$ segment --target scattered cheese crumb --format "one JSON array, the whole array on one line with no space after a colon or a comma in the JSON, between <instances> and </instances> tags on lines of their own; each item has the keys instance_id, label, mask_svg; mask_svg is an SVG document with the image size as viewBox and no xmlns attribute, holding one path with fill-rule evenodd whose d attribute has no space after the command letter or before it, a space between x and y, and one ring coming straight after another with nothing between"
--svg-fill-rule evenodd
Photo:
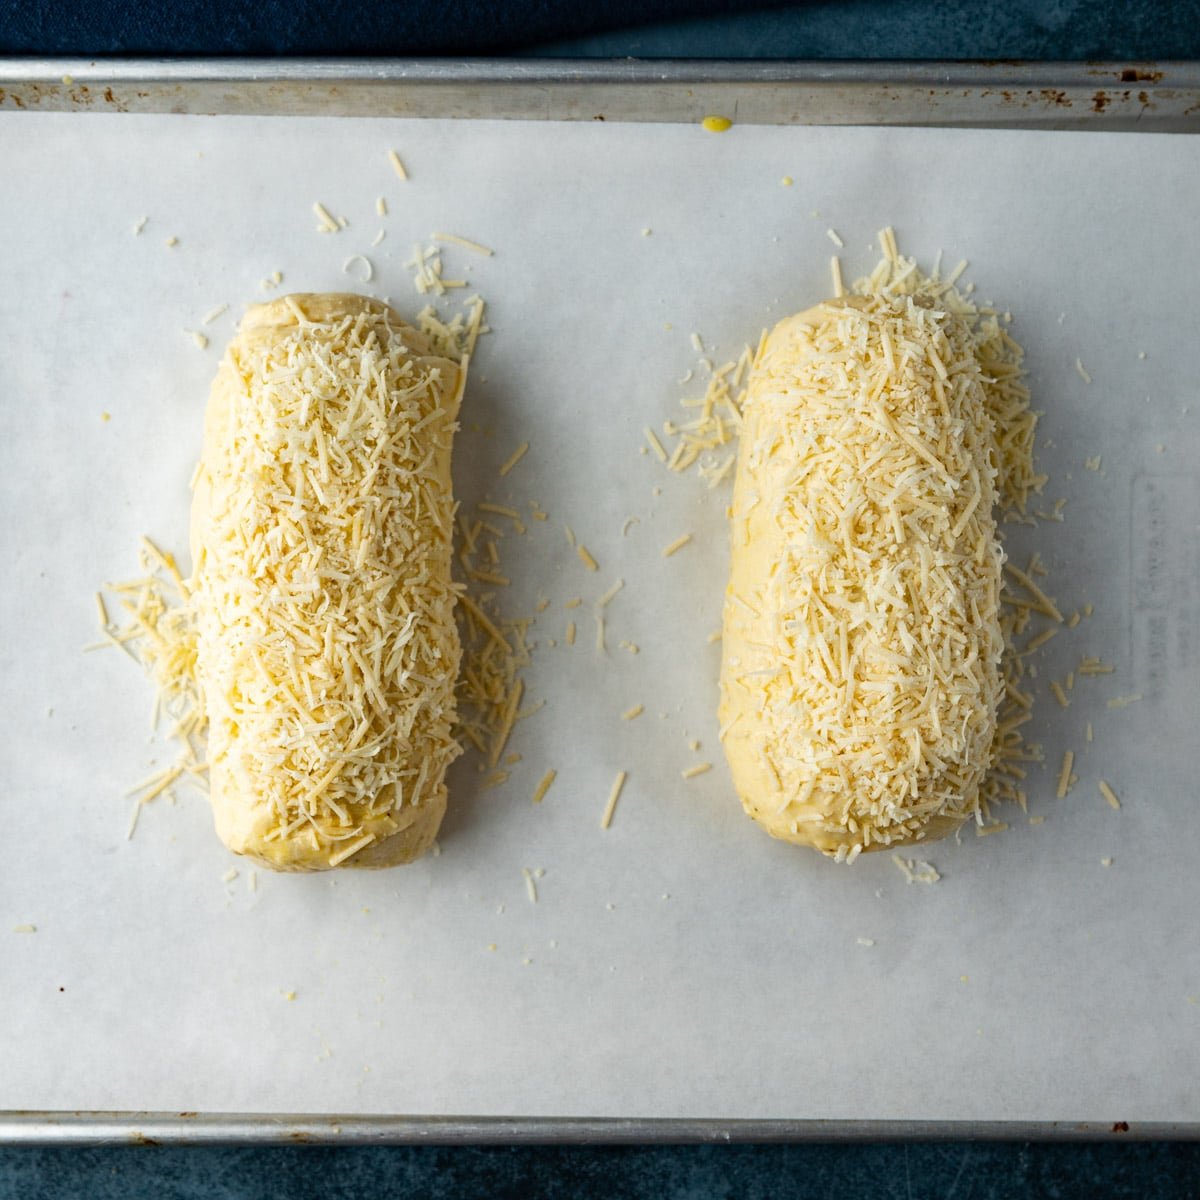
<instances>
[{"instance_id":1,"label":"scattered cheese crumb","mask_svg":"<svg viewBox=\"0 0 1200 1200\"><path fill-rule=\"evenodd\" d=\"M554 769L550 769L546 773L535 789L533 796L533 803L541 803L557 777L557 771Z\"/></svg>"},{"instance_id":2,"label":"scattered cheese crumb","mask_svg":"<svg viewBox=\"0 0 1200 1200\"><path fill-rule=\"evenodd\" d=\"M602 609L606 607L624 587L624 580L620 577L610 588L597 599L596 603L596 607Z\"/></svg>"},{"instance_id":3,"label":"scattered cheese crumb","mask_svg":"<svg viewBox=\"0 0 1200 1200\"><path fill-rule=\"evenodd\" d=\"M836 255L831 258L831 276L834 295L837 299L845 296L845 287L842 274L840 260Z\"/></svg>"},{"instance_id":4,"label":"scattered cheese crumb","mask_svg":"<svg viewBox=\"0 0 1200 1200\"><path fill-rule=\"evenodd\" d=\"M635 719L644 712L644 705L639 702L621 714L621 719L627 721Z\"/></svg>"},{"instance_id":5,"label":"scattered cheese crumb","mask_svg":"<svg viewBox=\"0 0 1200 1200\"><path fill-rule=\"evenodd\" d=\"M855 940L859 946L868 947L872 947L876 944L873 938L859 937Z\"/></svg>"},{"instance_id":6,"label":"scattered cheese crumb","mask_svg":"<svg viewBox=\"0 0 1200 1200\"><path fill-rule=\"evenodd\" d=\"M651 448L660 461L664 463L668 461L668 456L665 450L653 429L647 426L643 431L646 438Z\"/></svg>"},{"instance_id":7,"label":"scattered cheese crumb","mask_svg":"<svg viewBox=\"0 0 1200 1200\"><path fill-rule=\"evenodd\" d=\"M1101 779L1098 783L1099 791L1103 797L1114 810L1119 810L1121 807L1121 803L1117 795L1108 783Z\"/></svg>"},{"instance_id":8,"label":"scattered cheese crumb","mask_svg":"<svg viewBox=\"0 0 1200 1200\"><path fill-rule=\"evenodd\" d=\"M202 350L206 349L209 343L208 337L197 331L184 330L186 332L198 349Z\"/></svg>"},{"instance_id":9,"label":"scattered cheese crumb","mask_svg":"<svg viewBox=\"0 0 1200 1200\"><path fill-rule=\"evenodd\" d=\"M733 122L728 118L720 115L709 115L704 118L701 123L703 129L709 132L716 133L722 133L729 130L732 126Z\"/></svg>"},{"instance_id":10,"label":"scattered cheese crumb","mask_svg":"<svg viewBox=\"0 0 1200 1200\"><path fill-rule=\"evenodd\" d=\"M618 772L613 784L601 821L601 827L606 830L609 828L622 790L627 777L627 772L623 770Z\"/></svg>"},{"instance_id":11,"label":"scattered cheese crumb","mask_svg":"<svg viewBox=\"0 0 1200 1200\"><path fill-rule=\"evenodd\" d=\"M844 248L844 241L833 228L826 229L826 235L839 249Z\"/></svg>"},{"instance_id":12,"label":"scattered cheese crumb","mask_svg":"<svg viewBox=\"0 0 1200 1200\"><path fill-rule=\"evenodd\" d=\"M361 283L367 283L372 281L374 277L374 269L372 263L364 255L356 254L349 257L343 264L342 269L345 274L352 274L351 269L352 265L357 262L363 264L364 272L357 280Z\"/></svg>"},{"instance_id":13,"label":"scattered cheese crumb","mask_svg":"<svg viewBox=\"0 0 1200 1200\"><path fill-rule=\"evenodd\" d=\"M924 861L905 858L898 853L892 855L892 861L904 875L907 883L930 884L938 882L941 878L940 874L932 864Z\"/></svg>"},{"instance_id":14,"label":"scattered cheese crumb","mask_svg":"<svg viewBox=\"0 0 1200 1200\"><path fill-rule=\"evenodd\" d=\"M249 891L256 892L258 885L258 875L256 870L251 869L248 873L247 878L247 886Z\"/></svg>"},{"instance_id":15,"label":"scattered cheese crumb","mask_svg":"<svg viewBox=\"0 0 1200 1200\"><path fill-rule=\"evenodd\" d=\"M1029 825L1041 825L1046 819L1044 815L1029 816Z\"/></svg>"},{"instance_id":16,"label":"scattered cheese crumb","mask_svg":"<svg viewBox=\"0 0 1200 1200\"><path fill-rule=\"evenodd\" d=\"M696 764L681 771L682 779L689 780L705 773L712 769L712 764L709 762L704 762Z\"/></svg>"},{"instance_id":17,"label":"scattered cheese crumb","mask_svg":"<svg viewBox=\"0 0 1200 1200\"><path fill-rule=\"evenodd\" d=\"M510 456L500 468L498 473L501 477L507 476L512 469L516 466L529 449L529 442L523 442Z\"/></svg>"},{"instance_id":18,"label":"scattered cheese crumb","mask_svg":"<svg viewBox=\"0 0 1200 1200\"><path fill-rule=\"evenodd\" d=\"M455 244L482 255L490 257L494 255L494 251L488 247L472 240L451 233L435 232L431 236L434 241L438 241Z\"/></svg>"},{"instance_id":19,"label":"scattered cheese crumb","mask_svg":"<svg viewBox=\"0 0 1200 1200\"><path fill-rule=\"evenodd\" d=\"M337 219L319 202L313 201L312 210L320 222L317 227L317 232L328 233L337 233L342 227Z\"/></svg>"},{"instance_id":20,"label":"scattered cheese crumb","mask_svg":"<svg viewBox=\"0 0 1200 1200\"><path fill-rule=\"evenodd\" d=\"M16 934L33 934L37 932L37 927L33 924L19 924L13 927L12 932Z\"/></svg>"},{"instance_id":21,"label":"scattered cheese crumb","mask_svg":"<svg viewBox=\"0 0 1200 1200\"><path fill-rule=\"evenodd\" d=\"M290 990L283 993L285 1000L291 1002L297 1000L297 992L294 990Z\"/></svg>"},{"instance_id":22,"label":"scattered cheese crumb","mask_svg":"<svg viewBox=\"0 0 1200 1200\"><path fill-rule=\"evenodd\" d=\"M685 533L666 546L662 551L662 557L669 557L673 555L693 540L692 533Z\"/></svg>"},{"instance_id":23,"label":"scattered cheese crumb","mask_svg":"<svg viewBox=\"0 0 1200 1200\"><path fill-rule=\"evenodd\" d=\"M382 216L388 215L388 210L385 197L381 195L376 199L376 209L377 215Z\"/></svg>"},{"instance_id":24,"label":"scattered cheese crumb","mask_svg":"<svg viewBox=\"0 0 1200 1200\"><path fill-rule=\"evenodd\" d=\"M1130 694L1111 698L1106 703L1106 707L1110 709L1121 709L1141 700L1144 698L1141 694Z\"/></svg>"},{"instance_id":25,"label":"scattered cheese crumb","mask_svg":"<svg viewBox=\"0 0 1200 1200\"><path fill-rule=\"evenodd\" d=\"M574 621L569 621L566 627L565 636L565 641L568 646L574 646L576 638L576 625Z\"/></svg>"},{"instance_id":26,"label":"scattered cheese crumb","mask_svg":"<svg viewBox=\"0 0 1200 1200\"><path fill-rule=\"evenodd\" d=\"M1105 857L1101 858L1100 862L1103 867L1112 867L1114 860L1112 857Z\"/></svg>"},{"instance_id":27,"label":"scattered cheese crumb","mask_svg":"<svg viewBox=\"0 0 1200 1200\"><path fill-rule=\"evenodd\" d=\"M535 905L538 901L538 896L535 879L532 872L527 868L522 868L522 875L524 879L527 893L531 903Z\"/></svg>"},{"instance_id":28,"label":"scattered cheese crumb","mask_svg":"<svg viewBox=\"0 0 1200 1200\"><path fill-rule=\"evenodd\" d=\"M579 543L576 547L576 551L578 556L588 570L595 572L599 569L598 563L583 544Z\"/></svg>"},{"instance_id":29,"label":"scattered cheese crumb","mask_svg":"<svg viewBox=\"0 0 1200 1200\"><path fill-rule=\"evenodd\" d=\"M976 836L981 837L1003 832L1009 830L1009 825L1004 822L995 822L990 824L976 825Z\"/></svg>"},{"instance_id":30,"label":"scattered cheese crumb","mask_svg":"<svg viewBox=\"0 0 1200 1200\"><path fill-rule=\"evenodd\" d=\"M1064 754L1056 788L1056 798L1061 799L1065 798L1069 792L1072 779L1072 771L1074 759L1074 752L1068 748Z\"/></svg>"},{"instance_id":31,"label":"scattered cheese crumb","mask_svg":"<svg viewBox=\"0 0 1200 1200\"><path fill-rule=\"evenodd\" d=\"M619 642L619 647L626 650L631 654L636 655L641 651L637 644L627 640L623 640Z\"/></svg>"},{"instance_id":32,"label":"scattered cheese crumb","mask_svg":"<svg viewBox=\"0 0 1200 1200\"><path fill-rule=\"evenodd\" d=\"M1084 465L1087 470L1095 472L1101 470L1102 458L1101 454L1084 460Z\"/></svg>"},{"instance_id":33,"label":"scattered cheese crumb","mask_svg":"<svg viewBox=\"0 0 1200 1200\"><path fill-rule=\"evenodd\" d=\"M168 248L173 248L179 244L179 238L173 235L166 239L165 243Z\"/></svg>"},{"instance_id":34,"label":"scattered cheese crumb","mask_svg":"<svg viewBox=\"0 0 1200 1200\"><path fill-rule=\"evenodd\" d=\"M785 176L780 180L781 186L790 187L793 185L794 181L791 176Z\"/></svg>"},{"instance_id":35,"label":"scattered cheese crumb","mask_svg":"<svg viewBox=\"0 0 1200 1200\"><path fill-rule=\"evenodd\" d=\"M101 421L106 423L111 421L111 413L107 411L102 411L100 415Z\"/></svg>"},{"instance_id":36,"label":"scattered cheese crumb","mask_svg":"<svg viewBox=\"0 0 1200 1200\"><path fill-rule=\"evenodd\" d=\"M1077 357L1075 361L1076 371L1086 384L1090 384L1094 381L1085 368L1080 358Z\"/></svg>"},{"instance_id":37,"label":"scattered cheese crumb","mask_svg":"<svg viewBox=\"0 0 1200 1200\"><path fill-rule=\"evenodd\" d=\"M212 309L202 317L202 324L208 325L215 321L225 313L228 309L228 304L220 304Z\"/></svg>"},{"instance_id":38,"label":"scattered cheese crumb","mask_svg":"<svg viewBox=\"0 0 1200 1200\"><path fill-rule=\"evenodd\" d=\"M405 168L397 152L392 148L388 153L388 158L396 173L401 180L407 181L409 177Z\"/></svg>"}]
</instances>

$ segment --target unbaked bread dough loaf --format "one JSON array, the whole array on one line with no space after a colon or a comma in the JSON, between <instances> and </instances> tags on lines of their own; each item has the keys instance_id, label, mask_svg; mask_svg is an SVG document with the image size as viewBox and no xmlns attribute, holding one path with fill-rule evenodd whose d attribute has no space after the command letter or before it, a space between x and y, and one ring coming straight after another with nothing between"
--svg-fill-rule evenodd
<instances>
[{"instance_id":1,"label":"unbaked bread dough loaf","mask_svg":"<svg viewBox=\"0 0 1200 1200\"><path fill-rule=\"evenodd\" d=\"M969 332L961 320L904 297L874 296L825 303L779 323L755 359L748 387L731 515L731 574L725 598L720 718L723 742L738 793L748 813L774 836L838 857L945 836L976 812L995 732L1003 642L998 613L1002 557L993 512L996 490L994 437Z\"/></svg>"},{"instance_id":2,"label":"unbaked bread dough loaf","mask_svg":"<svg viewBox=\"0 0 1200 1200\"><path fill-rule=\"evenodd\" d=\"M230 849L278 870L318 870L338 866L383 867L411 861L431 846L446 807L445 769L459 751L451 733L460 648L453 616L451 450L463 380L458 365L434 353L425 337L381 303L357 295L291 295L248 310L219 368L210 397L192 507L193 605L198 633L196 673L209 728L210 791L217 832Z\"/></svg>"}]
</instances>

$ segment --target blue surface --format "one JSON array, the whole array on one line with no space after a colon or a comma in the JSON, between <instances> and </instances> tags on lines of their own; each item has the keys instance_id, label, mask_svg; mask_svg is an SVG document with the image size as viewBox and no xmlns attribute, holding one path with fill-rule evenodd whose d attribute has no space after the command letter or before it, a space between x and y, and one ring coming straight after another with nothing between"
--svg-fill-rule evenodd
<instances>
[{"instance_id":1,"label":"blue surface","mask_svg":"<svg viewBox=\"0 0 1200 1200\"><path fill-rule=\"evenodd\" d=\"M494 0L440 0L435 10L411 0L256 0L190 0L185 4L119 0L97 3L0 2L0 53L40 54L383 55L550 53L575 55L701 57L1142 59L1200 57L1200 0L1009 0L997 4L966 0L818 0L771 7L734 0L606 0L605 4L563 0L498 3Z\"/></svg>"},{"instance_id":2,"label":"blue surface","mask_svg":"<svg viewBox=\"0 0 1200 1200\"><path fill-rule=\"evenodd\" d=\"M781 1146L622 1148L230 1148L184 1149L154 1148L0 1151L0 1197L16 1200L139 1200L143 1197L159 1200L339 1200L352 1197L409 1197L432 1200L484 1197L495 1200L616 1200L642 1196L660 1200L784 1200L791 1197L905 1200L1016 1200L1121 1197L1158 1200L1200 1196L1200 1145L1145 1144L1065 1145L915 1145L875 1146Z\"/></svg>"},{"instance_id":3,"label":"blue surface","mask_svg":"<svg viewBox=\"0 0 1200 1200\"><path fill-rule=\"evenodd\" d=\"M714 57L1115 59L1200 58L1200 0L1017 0L993 5L972 0L821 0L774 10L751 10L733 0L700 4L679 0L614 0L602 6L551 0L516 5L447 0L431 21L428 6L396 1L361 7L346 0L267 0L255 5L208 0L173 7L119 0L111 4L0 4L0 53L244 53L519 53L612 56ZM979 1200L1024 1197L1132 1197L1159 1200L1200 1196L1200 1145L1117 1143L1097 1145L950 1144L881 1146L401 1148L0 1148L0 1200L267 1199L324 1200L373 1195L445 1200L467 1197L573 1200L643 1196L664 1200L813 1197ZM672 20L622 29L634 15ZM680 16L701 11L725 13L705 18Z\"/></svg>"},{"instance_id":4,"label":"blue surface","mask_svg":"<svg viewBox=\"0 0 1200 1200\"><path fill-rule=\"evenodd\" d=\"M788 6L658 23L537 45L532 54L613 57L731 57L840 59L870 58L931 59L1134 60L1200 58L1200 0L1010 0L998 3L957 0L812 0Z\"/></svg>"}]
</instances>

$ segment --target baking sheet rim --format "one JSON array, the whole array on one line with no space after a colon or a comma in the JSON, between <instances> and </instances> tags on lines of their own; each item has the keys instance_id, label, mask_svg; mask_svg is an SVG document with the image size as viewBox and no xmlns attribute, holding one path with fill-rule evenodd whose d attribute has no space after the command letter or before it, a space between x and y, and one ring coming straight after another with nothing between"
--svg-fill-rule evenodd
<instances>
[{"instance_id":1,"label":"baking sheet rim","mask_svg":"<svg viewBox=\"0 0 1200 1200\"><path fill-rule=\"evenodd\" d=\"M621 59L246 59L0 58L0 111L295 115L692 122L711 112L725 112L742 124L905 125L1200 133L1200 60L1078 62L893 60Z\"/></svg>"},{"instance_id":2,"label":"baking sheet rim","mask_svg":"<svg viewBox=\"0 0 1200 1200\"><path fill-rule=\"evenodd\" d=\"M1200 1122L1050 1121L890 1121L818 1119L776 1120L573 1118L542 1117L338 1116L333 1115L14 1111L0 1113L0 1144L93 1145L127 1143L144 1145L287 1144L360 1145L581 1144L706 1144L958 1141L1098 1141L1112 1138L1143 1141L1200 1141Z\"/></svg>"}]
</instances>

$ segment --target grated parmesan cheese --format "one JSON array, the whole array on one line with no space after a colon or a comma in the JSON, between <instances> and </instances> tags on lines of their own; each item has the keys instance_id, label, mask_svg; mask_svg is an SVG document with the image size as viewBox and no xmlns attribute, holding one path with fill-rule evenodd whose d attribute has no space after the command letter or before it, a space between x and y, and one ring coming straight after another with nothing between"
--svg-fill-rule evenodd
<instances>
[{"instance_id":1,"label":"grated parmesan cheese","mask_svg":"<svg viewBox=\"0 0 1200 1200\"><path fill-rule=\"evenodd\" d=\"M1066 797L1070 789L1073 778L1072 773L1074 758L1074 752L1069 749L1065 751L1058 779L1056 790L1056 798L1061 799Z\"/></svg>"},{"instance_id":2,"label":"grated parmesan cheese","mask_svg":"<svg viewBox=\"0 0 1200 1200\"><path fill-rule=\"evenodd\" d=\"M502 477L507 476L511 471L520 461L529 449L529 442L523 442L510 456L501 466L498 473Z\"/></svg>"},{"instance_id":3,"label":"grated parmesan cheese","mask_svg":"<svg viewBox=\"0 0 1200 1200\"><path fill-rule=\"evenodd\" d=\"M435 232L431 236L434 241L438 241L455 244L487 257L493 256L493 250L479 243L454 234L439 232Z\"/></svg>"},{"instance_id":4,"label":"grated parmesan cheese","mask_svg":"<svg viewBox=\"0 0 1200 1200\"><path fill-rule=\"evenodd\" d=\"M1098 781L1098 789L1103 797L1112 809L1117 810L1121 809L1121 802L1112 787L1104 780Z\"/></svg>"},{"instance_id":5,"label":"grated parmesan cheese","mask_svg":"<svg viewBox=\"0 0 1200 1200\"><path fill-rule=\"evenodd\" d=\"M549 769L541 780L534 791L533 798L533 803L541 803L556 779L558 772L554 769Z\"/></svg>"},{"instance_id":6,"label":"grated parmesan cheese","mask_svg":"<svg viewBox=\"0 0 1200 1200\"><path fill-rule=\"evenodd\" d=\"M921 884L928 885L940 881L941 875L932 864L919 860L909 859L897 854L892 854L892 861L903 874L907 884Z\"/></svg>"},{"instance_id":7,"label":"grated parmesan cheese","mask_svg":"<svg viewBox=\"0 0 1200 1200\"><path fill-rule=\"evenodd\" d=\"M721 723L728 726L724 745L746 810L775 835L841 856L951 832L977 811L997 731L1004 641L999 609L1001 556L993 511L997 489L993 432L974 335L964 319L882 284L868 295L820 306L782 322L758 350L743 411L741 455L732 512L732 573L725 606ZM887 265L899 262L886 238Z\"/></svg>"},{"instance_id":8,"label":"grated parmesan cheese","mask_svg":"<svg viewBox=\"0 0 1200 1200\"><path fill-rule=\"evenodd\" d=\"M453 503L447 487L450 441L465 374L382 304L358 297L300 295L249 310L214 386L194 504L193 542L196 561L190 600L196 631L195 673L209 725L208 752L217 829L231 847L276 868L309 869L337 866L371 849L365 860L380 863L419 855L431 840L445 802L444 771L460 750L452 735L453 689L459 658L448 566Z\"/></svg>"},{"instance_id":9,"label":"grated parmesan cheese","mask_svg":"<svg viewBox=\"0 0 1200 1200\"><path fill-rule=\"evenodd\" d=\"M318 221L317 232L326 233L338 233L342 227L338 219L334 217L324 205L319 202L313 201L312 210Z\"/></svg>"},{"instance_id":10,"label":"grated parmesan cheese","mask_svg":"<svg viewBox=\"0 0 1200 1200\"><path fill-rule=\"evenodd\" d=\"M601 827L606 830L610 827L620 795L623 789L627 776L627 772L623 770L618 772L613 784L601 821Z\"/></svg>"}]
</instances>

